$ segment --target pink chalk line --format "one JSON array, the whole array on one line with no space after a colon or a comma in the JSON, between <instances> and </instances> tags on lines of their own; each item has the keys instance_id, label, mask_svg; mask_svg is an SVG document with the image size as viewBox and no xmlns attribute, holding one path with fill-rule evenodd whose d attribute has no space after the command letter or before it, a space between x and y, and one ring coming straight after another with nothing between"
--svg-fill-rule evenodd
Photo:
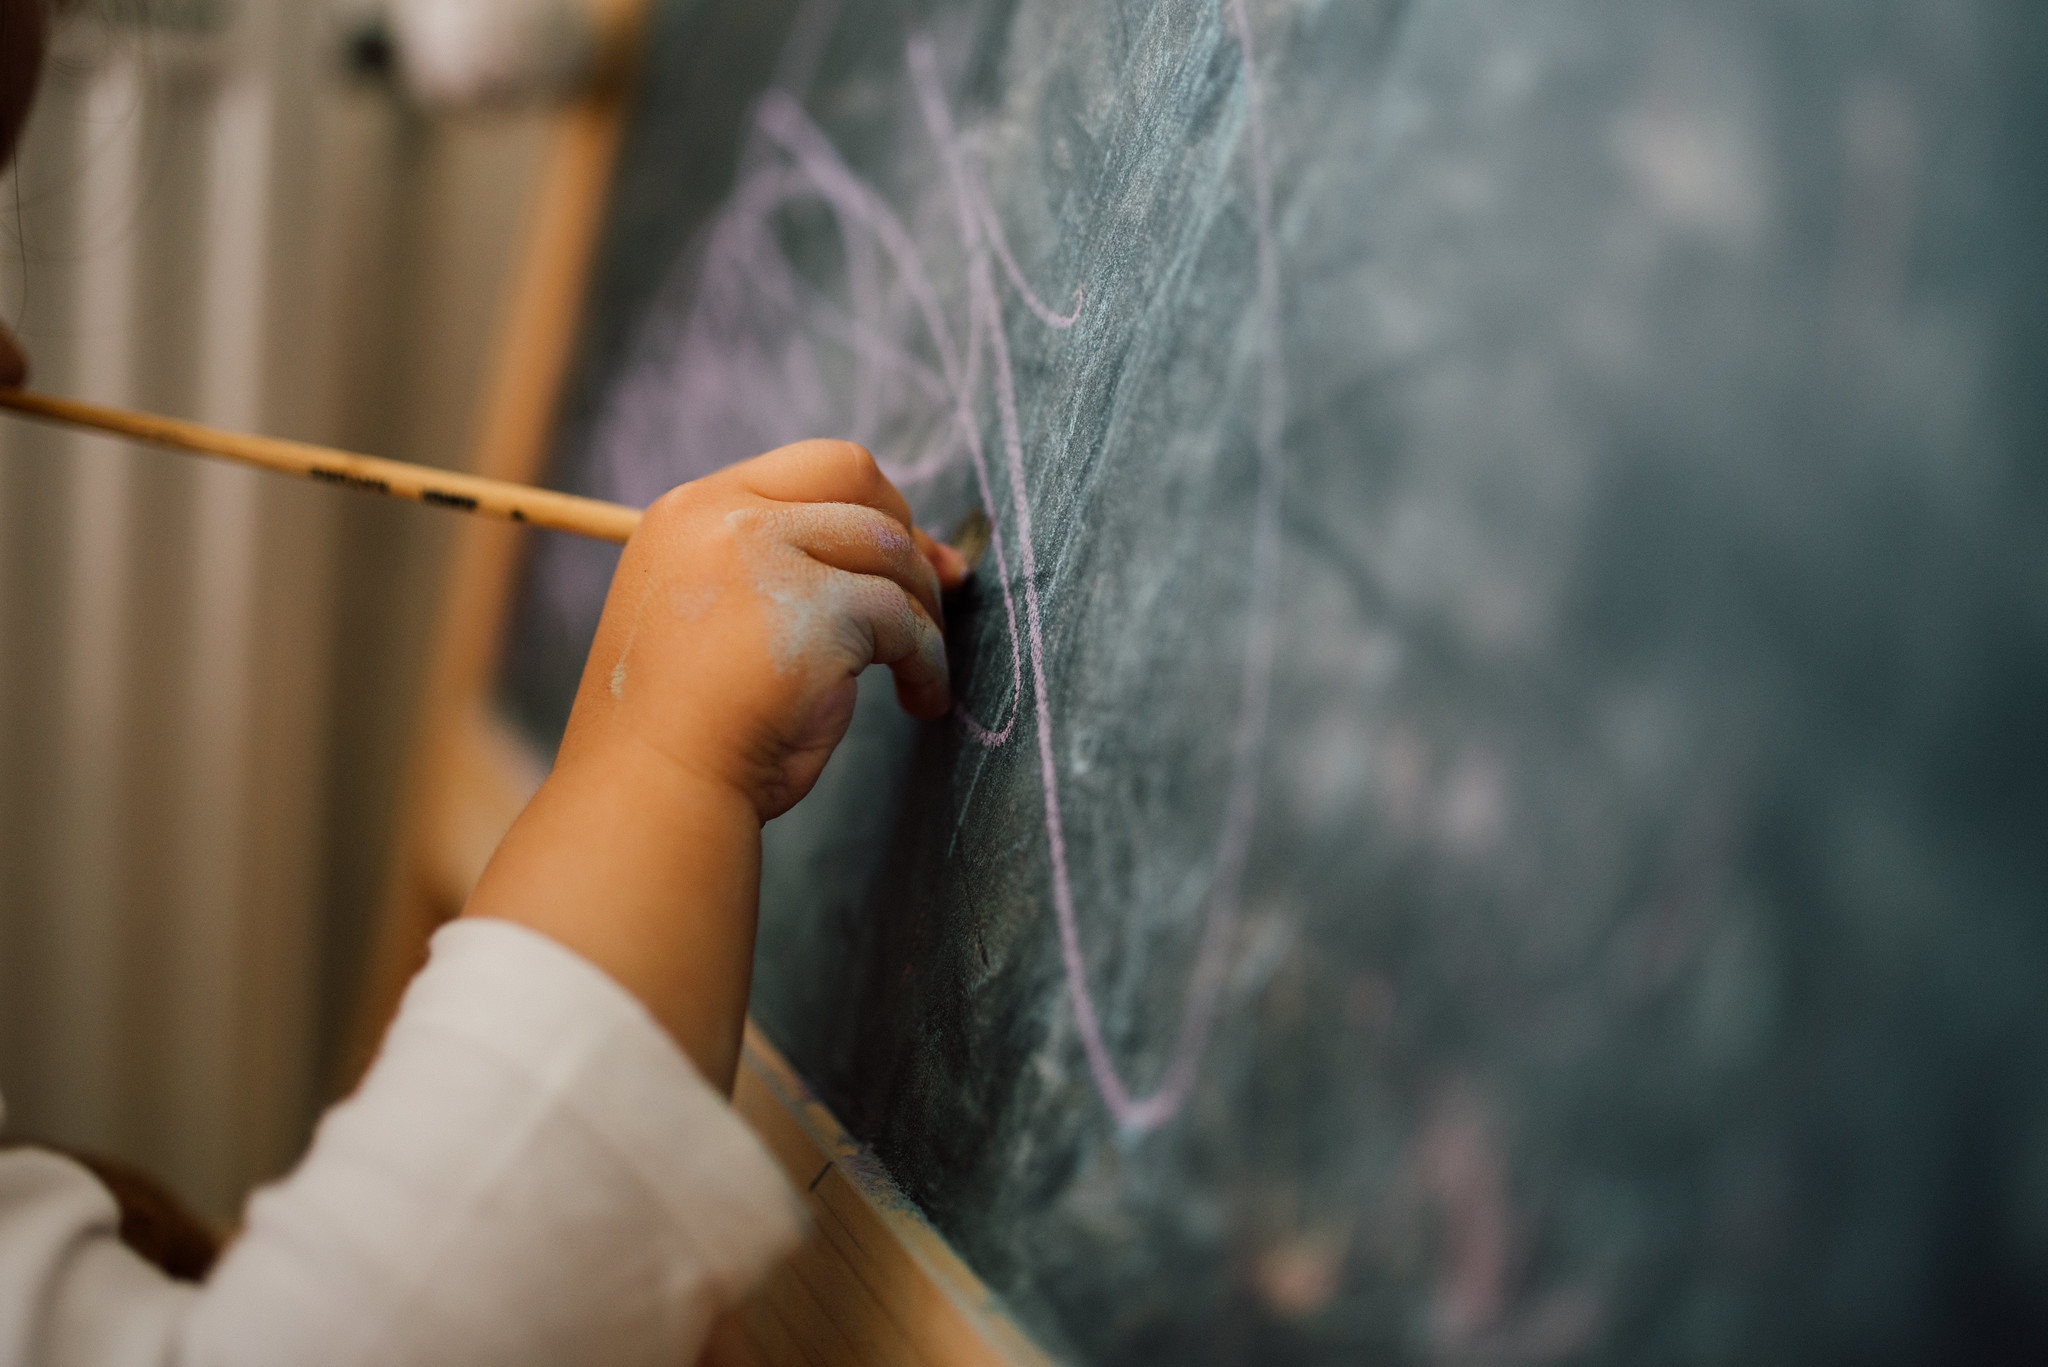
<instances>
[{"instance_id":1,"label":"pink chalk line","mask_svg":"<svg viewBox=\"0 0 2048 1367\"><path fill-rule=\"evenodd\" d=\"M1057 928L1072 1009L1095 1086L1120 1127L1142 1133L1163 1124L1179 1112L1192 1088L1217 1005L1238 917L1240 888L1257 809L1257 791L1276 639L1272 612L1278 557L1278 524L1284 476L1283 432L1285 396L1280 350L1278 270L1271 221L1271 182L1249 25L1240 0L1226 0L1246 81L1256 219L1259 313L1265 336L1258 442L1260 477L1254 524L1252 584L1243 693L1233 744L1231 781L1207 916L1174 1050L1158 1089L1134 1098L1109 1053L1088 979L1080 942L1062 818L1030 511L1012 366L982 234L984 229L1014 287L1041 320L1054 327L1070 326L1081 310L1080 293L1073 314L1055 315L1026 286L983 191L961 155L941 93L932 46L920 37L909 46L909 66L929 129L945 156L969 259L970 337L986 325L1020 555ZM979 442L972 451L993 522Z\"/></svg>"},{"instance_id":2,"label":"pink chalk line","mask_svg":"<svg viewBox=\"0 0 2048 1367\"><path fill-rule=\"evenodd\" d=\"M1004 234L987 191L963 150L944 100L932 45L922 36L909 43L907 60L924 121L943 158L967 263L968 329L958 349L921 254L901 218L842 159L792 95L773 89L756 106L755 130L794 164L773 163L750 148L740 184L708 237L699 306L692 311L671 373L716 377L729 371L733 289L758 291L792 318L801 305L861 363L861 414L868 418L875 375L898 374L936 401L951 396L952 423L912 465L889 471L902 483L936 475L965 448L985 513L999 529L1002 522L977 412L985 350L996 401L1025 608L1022 637L1002 535L991 539L1011 646L1012 690L1001 726L987 726L958 705L955 713L970 739L993 749L1013 737L1022 695L1023 656L1028 648L1057 930L1070 1000L1093 1082L1119 1127L1142 1134L1167 1122L1186 1104L1214 1020L1238 918L1240 890L1255 820L1274 654L1285 391L1280 351L1278 270L1271 219L1271 178L1250 31L1242 0L1224 0L1246 82L1250 160L1256 213L1257 307L1265 342L1256 437L1260 476L1254 514L1246 656L1224 816L1205 920L1172 1054L1156 1090L1134 1098L1109 1053L1082 955L1061 808L1034 541L1014 374L994 268L1044 326L1064 330L1079 320L1086 296L1076 288L1071 311L1057 313L1029 286ZM779 252L771 226L772 215L790 200L815 196L830 209L846 248L851 315L810 286ZM940 363L938 375L866 319L883 313L883 283L877 248L927 334ZM780 381L805 399L819 394L817 375L798 355L782 358Z\"/></svg>"},{"instance_id":3,"label":"pink chalk line","mask_svg":"<svg viewBox=\"0 0 2048 1367\"><path fill-rule=\"evenodd\" d=\"M796 160L843 222L867 228L891 259L901 283L915 301L938 355L947 385L953 391L956 427L969 450L983 505L994 523L996 514L974 402L981 351L978 339L985 324L980 308L971 308L964 358L953 350L951 332L913 239L891 209L842 162L828 140L793 99L775 93L763 99L756 115L761 127ZM1010 577L1001 537L992 540L1009 628L1013 681L1009 713L999 728L985 726L959 705L954 712L971 737L990 747L1005 744L1013 732L1022 686L1022 658L1014 603L1008 589Z\"/></svg>"}]
</instances>

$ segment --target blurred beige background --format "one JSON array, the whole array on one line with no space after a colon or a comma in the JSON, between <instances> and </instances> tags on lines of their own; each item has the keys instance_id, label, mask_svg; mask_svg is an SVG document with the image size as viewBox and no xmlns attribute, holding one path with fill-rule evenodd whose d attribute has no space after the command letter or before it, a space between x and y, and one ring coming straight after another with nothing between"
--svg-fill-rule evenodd
<instances>
[{"instance_id":1,"label":"blurred beige background","mask_svg":"<svg viewBox=\"0 0 2048 1367\"><path fill-rule=\"evenodd\" d=\"M0 419L0 1076L9 1133L87 1147L143 1163L216 1218L231 1216L250 1186L289 1167L333 1081L387 855L450 518L432 511ZM66 21L15 171L0 181L0 307L32 355L36 387L417 461L460 465L543 143L538 113L426 117L343 61L344 37L324 0L115 1Z\"/></svg>"}]
</instances>

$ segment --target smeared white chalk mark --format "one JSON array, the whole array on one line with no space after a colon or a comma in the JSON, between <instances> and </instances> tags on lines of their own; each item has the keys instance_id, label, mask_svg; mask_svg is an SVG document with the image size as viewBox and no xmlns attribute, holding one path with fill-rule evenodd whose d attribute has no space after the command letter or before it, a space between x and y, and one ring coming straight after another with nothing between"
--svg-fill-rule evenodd
<instances>
[{"instance_id":1,"label":"smeared white chalk mark","mask_svg":"<svg viewBox=\"0 0 2048 1367\"><path fill-rule=\"evenodd\" d=\"M1633 176L1644 197L1664 220L1735 244L1750 241L1764 228L1768 210L1765 183L1753 137L1728 111L1714 108L1689 109L1653 102L1623 115L1612 130L1613 148L1618 159Z\"/></svg>"},{"instance_id":2,"label":"smeared white chalk mark","mask_svg":"<svg viewBox=\"0 0 2048 1367\"><path fill-rule=\"evenodd\" d=\"M628 661L639 632L639 620L637 616L609 676L609 690L614 699L623 700L628 676Z\"/></svg>"}]
</instances>

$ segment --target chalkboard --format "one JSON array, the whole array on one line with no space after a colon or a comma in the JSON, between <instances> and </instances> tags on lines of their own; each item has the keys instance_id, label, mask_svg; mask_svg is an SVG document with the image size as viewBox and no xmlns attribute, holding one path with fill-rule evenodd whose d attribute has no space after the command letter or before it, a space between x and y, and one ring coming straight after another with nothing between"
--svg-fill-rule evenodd
<instances>
[{"instance_id":1,"label":"chalkboard","mask_svg":"<svg viewBox=\"0 0 2048 1367\"><path fill-rule=\"evenodd\" d=\"M962 0L833 6L754 1L661 8L557 452L564 486L630 502L793 438L833 434L869 444L935 529L984 508L996 538L948 623L960 709L944 723L908 722L879 678L813 798L771 826L754 1012L773 1040L1050 1352L1084 1363L2037 1361L2048 1342L2048 52L2048 13L2029 0ZM539 740L557 734L613 562L602 549L551 539L533 557L502 691Z\"/></svg>"}]
</instances>

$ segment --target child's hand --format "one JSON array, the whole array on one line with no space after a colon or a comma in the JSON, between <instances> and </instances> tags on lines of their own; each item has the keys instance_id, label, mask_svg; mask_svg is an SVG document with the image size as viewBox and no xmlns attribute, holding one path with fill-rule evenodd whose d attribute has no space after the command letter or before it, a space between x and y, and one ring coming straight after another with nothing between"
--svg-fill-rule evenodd
<instances>
[{"instance_id":1,"label":"child's hand","mask_svg":"<svg viewBox=\"0 0 2048 1367\"><path fill-rule=\"evenodd\" d=\"M950 702L938 594L966 577L964 558L910 528L908 507L864 450L844 442L816 441L787 447L673 491L651 508L627 548L615 577L554 770L495 854L464 913L509 919L552 937L600 967L641 999L717 1086L731 1087L744 1019L758 900L761 825L807 793L851 720L857 676L872 662L892 668L902 704L920 718L941 716Z\"/></svg>"},{"instance_id":2,"label":"child's hand","mask_svg":"<svg viewBox=\"0 0 2048 1367\"><path fill-rule=\"evenodd\" d=\"M564 759L610 744L644 745L698 778L729 785L749 798L762 820L781 814L808 792L851 720L857 676L872 662L892 669L901 706L920 719L942 716L950 704L939 592L963 580L968 569L960 554L915 530L907 504L864 449L850 443L820 440L788 446L673 490L648 510L615 575L564 742Z\"/></svg>"}]
</instances>

